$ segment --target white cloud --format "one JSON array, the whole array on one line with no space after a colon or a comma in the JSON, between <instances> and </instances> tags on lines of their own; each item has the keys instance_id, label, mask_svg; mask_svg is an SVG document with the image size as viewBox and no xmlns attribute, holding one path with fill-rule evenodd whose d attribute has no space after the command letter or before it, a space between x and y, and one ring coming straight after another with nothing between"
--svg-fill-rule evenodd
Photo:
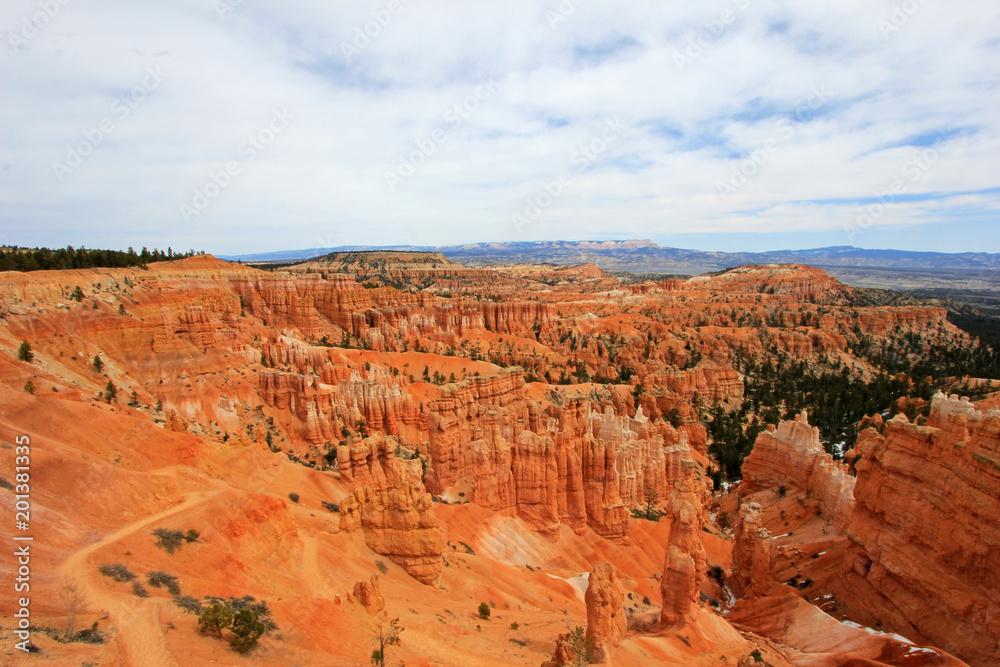
<instances>
[{"instance_id":1,"label":"white cloud","mask_svg":"<svg viewBox=\"0 0 1000 667\"><path fill-rule=\"evenodd\" d=\"M395 14L387 1L338 3L242 1L220 20L211 0L136 5L108 0L52 0L60 9L15 51L7 47L0 75L6 101L0 110L0 202L6 241L26 245L191 246L223 252L359 243L451 243L522 238L654 237L696 232L839 230L853 213L851 201L872 197L902 178L915 201L897 202L874 222L878 227L956 220L997 210L999 24L994 2L860 1L827 4L745 0L698 3L621 3L575 0L576 11L550 26L560 2L399 2ZM628 131L590 163L531 224L518 230L510 219L573 162L575 151L598 136L607 119L618 119ZM965 132L913 180L907 167L926 147L900 144L950 127ZM241 163L240 173L197 215L185 221L178 211L231 159ZM445 137L412 176L391 192L384 177L436 130ZM16 0L0 7L0 30L18 35L43 2ZM53 166L94 132L108 118L114 127L61 181ZM295 118L249 161L239 147L266 127L276 108ZM474 94L483 79L500 85L459 123L445 113ZM151 66L167 73L139 102L133 95ZM343 51L366 27L377 36L348 58ZM724 198L718 192L741 168L754 173ZM809 110L818 89L829 99ZM121 118L122 97L134 107Z\"/></svg>"}]
</instances>

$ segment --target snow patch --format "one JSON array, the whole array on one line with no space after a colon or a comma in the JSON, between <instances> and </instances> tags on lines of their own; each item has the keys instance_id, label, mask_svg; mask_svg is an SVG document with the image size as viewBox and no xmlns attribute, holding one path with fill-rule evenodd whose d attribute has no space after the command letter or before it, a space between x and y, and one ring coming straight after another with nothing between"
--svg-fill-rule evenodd
<instances>
[{"instance_id":1,"label":"snow patch","mask_svg":"<svg viewBox=\"0 0 1000 667\"><path fill-rule=\"evenodd\" d=\"M567 582L569 584L576 590L582 599L589 585L590 572L585 572L578 576L569 578L560 577L549 573L544 573L551 578Z\"/></svg>"},{"instance_id":2,"label":"snow patch","mask_svg":"<svg viewBox=\"0 0 1000 667\"><path fill-rule=\"evenodd\" d=\"M863 630L868 633L888 638L903 644L910 645L909 653L915 651L932 653L937 654L932 650L915 646L913 641L898 634L879 631L869 627L863 626L857 623L846 620L841 622L842 625Z\"/></svg>"}]
</instances>

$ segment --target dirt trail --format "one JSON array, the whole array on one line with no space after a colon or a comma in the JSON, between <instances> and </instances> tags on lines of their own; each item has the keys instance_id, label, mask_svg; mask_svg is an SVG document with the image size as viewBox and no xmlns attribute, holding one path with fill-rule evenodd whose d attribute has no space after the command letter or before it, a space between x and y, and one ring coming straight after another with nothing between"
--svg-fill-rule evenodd
<instances>
[{"instance_id":1,"label":"dirt trail","mask_svg":"<svg viewBox=\"0 0 1000 667\"><path fill-rule=\"evenodd\" d=\"M162 601L155 599L126 598L111 592L99 581L97 568L88 562L91 556L104 547L165 519L191 509L214 498L225 491L221 489L211 492L192 492L185 494L182 502L157 514L146 517L125 526L99 541L73 554L60 568L60 573L69 579L83 596L90 608L106 609L114 623L116 641L125 663L131 667L165 667L178 664L167 650L159 620Z\"/></svg>"}]
</instances>

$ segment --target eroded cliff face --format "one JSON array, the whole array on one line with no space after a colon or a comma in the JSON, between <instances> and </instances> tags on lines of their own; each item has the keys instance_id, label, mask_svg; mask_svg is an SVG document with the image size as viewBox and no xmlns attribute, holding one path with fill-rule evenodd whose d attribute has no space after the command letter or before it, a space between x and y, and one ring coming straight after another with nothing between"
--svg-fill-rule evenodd
<instances>
[{"instance_id":1,"label":"eroded cliff face","mask_svg":"<svg viewBox=\"0 0 1000 667\"><path fill-rule=\"evenodd\" d=\"M442 556L445 546L445 535L431 509L431 497L419 484L404 486L391 486L384 490L376 490L366 486L359 486L340 504L340 530L348 533L362 527L366 544L372 551L384 555L404 569L410 576L424 584L433 585L438 582L443 566Z\"/></svg>"},{"instance_id":2,"label":"eroded cliff face","mask_svg":"<svg viewBox=\"0 0 1000 667\"><path fill-rule=\"evenodd\" d=\"M392 436L376 434L368 438L338 446L337 455L342 479L352 486L352 491L340 505L340 530L347 532L363 529L366 545L375 552L386 556L419 581L426 584L436 584L443 568L442 556L445 546L445 536L431 508L432 500L421 481L422 468L420 458L403 458L396 455L398 443Z\"/></svg>"},{"instance_id":3,"label":"eroded cliff face","mask_svg":"<svg viewBox=\"0 0 1000 667\"><path fill-rule=\"evenodd\" d=\"M859 607L870 611L871 617L905 634L911 629L976 666L1000 663L1000 421L1000 410L980 411L966 399L935 395L927 426L916 426L900 415L884 424L882 434L872 428L862 432L856 449L858 478L854 493L856 501L846 529L851 543L844 579L859 598Z\"/></svg>"},{"instance_id":4,"label":"eroded cliff face","mask_svg":"<svg viewBox=\"0 0 1000 667\"><path fill-rule=\"evenodd\" d=\"M263 345L263 355L271 366L290 370L265 370L258 374L258 391L266 405L295 416L294 433L313 446L342 440L342 427L349 426L352 430L362 422L367 430L414 437L422 430L426 430L425 420L412 396L407 392L408 380L400 375L394 375L383 368L360 370L341 365L346 360L336 358L339 353L276 340Z\"/></svg>"},{"instance_id":5,"label":"eroded cliff face","mask_svg":"<svg viewBox=\"0 0 1000 667\"><path fill-rule=\"evenodd\" d=\"M346 275L287 275L241 276L232 281L241 301L253 314L275 327L306 337L317 338L335 326L365 342L374 350L400 350L404 341L421 336L449 345L470 332L486 330L506 334L522 334L545 329L551 319L547 304L513 301L498 303L487 301L455 301L435 298L434 294L398 290L388 287L366 289Z\"/></svg>"},{"instance_id":6,"label":"eroded cliff face","mask_svg":"<svg viewBox=\"0 0 1000 667\"><path fill-rule=\"evenodd\" d=\"M496 511L511 510L538 530L552 535L562 523L579 533L589 527L606 538L621 540L628 535L629 510L660 499L666 500L679 483L689 478L701 479L685 434L662 422L655 426L638 410L635 419L617 415L610 404L598 413L590 400L571 400L565 405L542 411L525 400L523 376L509 373L500 376L475 378L443 391L439 399L431 403L428 416L430 468L428 486L437 495L451 497L469 490L472 502Z\"/></svg>"},{"instance_id":7,"label":"eroded cliff face","mask_svg":"<svg viewBox=\"0 0 1000 667\"><path fill-rule=\"evenodd\" d=\"M844 529L853 500L855 481L844 464L836 461L825 450L820 442L818 429L809 425L807 413L802 413L793 421L782 422L776 429L759 435L750 454L744 461L742 468L743 480L740 487L740 494L748 494L765 489L775 490L784 487L802 490L819 499L822 511L840 531Z\"/></svg>"}]
</instances>

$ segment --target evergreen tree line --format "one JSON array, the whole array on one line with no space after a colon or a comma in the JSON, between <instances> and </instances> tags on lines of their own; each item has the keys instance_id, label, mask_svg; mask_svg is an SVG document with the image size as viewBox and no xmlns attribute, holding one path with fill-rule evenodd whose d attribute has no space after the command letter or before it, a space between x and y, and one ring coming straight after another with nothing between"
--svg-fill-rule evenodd
<instances>
[{"instance_id":1,"label":"evergreen tree line","mask_svg":"<svg viewBox=\"0 0 1000 667\"><path fill-rule=\"evenodd\" d=\"M67 247L53 250L48 248L23 248L7 246L0 249L0 271L14 271L59 270L93 268L120 268L144 266L148 263L181 259L204 253L191 250L184 253L176 253L169 247L165 252L155 248L151 251L144 247L138 253L131 247L126 251Z\"/></svg>"},{"instance_id":2,"label":"evergreen tree line","mask_svg":"<svg viewBox=\"0 0 1000 667\"><path fill-rule=\"evenodd\" d=\"M812 369L806 362L780 357L775 363L770 360L758 365L753 359L744 361L742 368L746 378L744 400L740 409L728 413L720 403L712 407L705 418L707 429L714 442L709 449L719 463L722 477L729 480L740 479L743 460L750 452L758 435L769 425L792 419L803 410L808 410L810 424L819 428L821 441L825 449L835 457L854 446L857 438L857 425L863 417L891 410L900 397L909 396L929 399L934 391L933 383L923 380L915 385L906 377L882 373L869 381L852 374L850 369Z\"/></svg>"},{"instance_id":3,"label":"evergreen tree line","mask_svg":"<svg viewBox=\"0 0 1000 667\"><path fill-rule=\"evenodd\" d=\"M933 336L914 331L892 332L878 339L859 335L858 341L851 344L851 350L857 356L865 359L877 367L891 374L904 373L911 377L920 378L932 377L938 379L968 375L978 378L1000 379L1000 339L996 339L996 325L991 326L986 322L977 319L973 324L963 319L961 323L976 331L973 336L982 333L985 337L974 338L972 345L964 346L938 340Z\"/></svg>"},{"instance_id":4,"label":"evergreen tree line","mask_svg":"<svg viewBox=\"0 0 1000 667\"><path fill-rule=\"evenodd\" d=\"M717 477L732 480L740 479L743 460L750 452L757 437L768 425L791 419L804 409L808 411L811 425L819 427L822 445L836 458L856 444L858 422L866 416L893 411L899 398L906 396L928 400L947 379L968 375L978 378L1000 379L1000 324L995 320L977 313L949 313L949 320L976 337L970 347L940 340L939 333L899 329L877 339L855 331L858 340L848 343L852 353L870 363L881 372L874 379L866 380L857 376L847 367L817 367L779 353L775 361L767 360L759 364L753 359L736 358L736 367L746 375L744 400L740 409L728 412L718 403L703 416L710 436L715 442L709 448L721 466Z\"/></svg>"}]
</instances>

